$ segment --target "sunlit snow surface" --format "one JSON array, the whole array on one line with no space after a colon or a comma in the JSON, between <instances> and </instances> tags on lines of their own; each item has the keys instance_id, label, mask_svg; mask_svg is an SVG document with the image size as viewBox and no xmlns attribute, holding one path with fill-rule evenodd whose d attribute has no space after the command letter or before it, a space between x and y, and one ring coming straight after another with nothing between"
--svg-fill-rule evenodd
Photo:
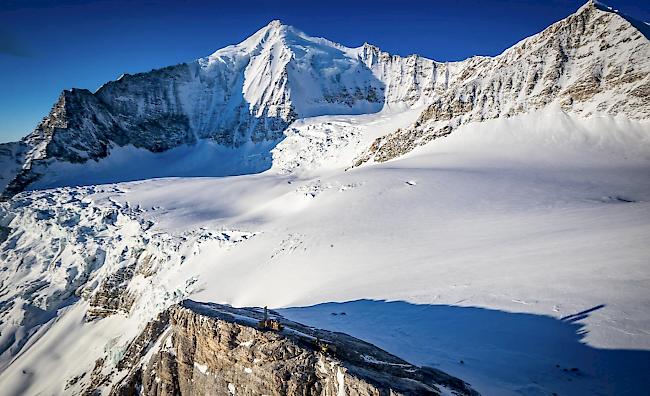
<instances>
[{"instance_id":1,"label":"sunlit snow surface","mask_svg":"<svg viewBox=\"0 0 650 396\"><path fill-rule=\"evenodd\" d=\"M274 148L271 168L261 173L227 177L166 178L118 184L92 190L92 205L114 205L131 210L134 224L152 224L147 233L176 236L199 235L207 230L220 230L226 235L248 235L237 243L209 242L192 246L179 242L184 260L172 260L152 278L134 279L140 298L131 317L116 316L89 324L81 320L86 303L81 300L63 308L64 312L0 377L0 386L9 394L24 392L65 393L59 380L79 374L104 353L118 358L125 342L137 333L142 320L177 297L231 304L275 307L293 319L359 336L413 362L435 366L464 379L484 394L637 394L649 388L650 331L650 123L603 118L577 119L551 108L542 112L466 126L397 160L345 170L352 160L374 137L411 123L416 115L335 116L303 120L290 127L287 138ZM47 192L54 208L61 204L59 191Z\"/></svg>"}]
</instances>

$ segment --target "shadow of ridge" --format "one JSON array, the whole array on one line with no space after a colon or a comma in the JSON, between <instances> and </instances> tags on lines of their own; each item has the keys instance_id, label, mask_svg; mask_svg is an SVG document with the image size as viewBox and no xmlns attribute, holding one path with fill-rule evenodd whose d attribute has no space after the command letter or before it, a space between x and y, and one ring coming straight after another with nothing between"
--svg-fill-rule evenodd
<instances>
[{"instance_id":1,"label":"shadow of ridge","mask_svg":"<svg viewBox=\"0 0 650 396\"><path fill-rule=\"evenodd\" d=\"M284 97L278 102L252 103L247 96L246 79L246 65L235 62L215 62L206 66L197 61L130 75L126 74L116 81L107 82L94 93L73 88L66 96L66 105L72 109L66 119L70 127L54 129L47 144L47 158L33 160L28 170L17 169L4 195L10 196L25 190L124 182L166 177L211 177L234 176L260 173L272 168L272 150L286 138L285 132L296 118L331 115L353 115L379 112L385 106L384 83L378 79L366 64L359 59L351 57L339 48L294 37L289 44L298 55L286 68L286 84L294 89L291 97ZM184 105L165 106L165 98L182 102L178 92L188 91L196 94ZM296 66L308 60L316 62L307 72ZM312 83L314 92L297 89L305 80ZM307 44L319 50L309 55L300 48ZM312 72L328 69L327 77ZM163 104L149 98L143 92L152 91L152 96ZM281 89L270 84L266 89ZM34 133L41 130L40 123Z\"/></svg>"},{"instance_id":2,"label":"shadow of ridge","mask_svg":"<svg viewBox=\"0 0 650 396\"><path fill-rule=\"evenodd\" d=\"M57 301L53 301L50 307L43 309L32 302L25 302L23 305L23 315L19 327L9 328L8 336L3 344L0 344L0 373L4 370L18 354L24 353L36 343L36 341L45 334L39 331L42 326L50 324L52 320L56 320L58 316L58 311L74 304L80 299L78 296L72 295ZM0 301L0 311L11 309L15 301Z\"/></svg>"},{"instance_id":3,"label":"shadow of ridge","mask_svg":"<svg viewBox=\"0 0 650 396\"><path fill-rule=\"evenodd\" d=\"M587 332L580 319L563 320L547 316L523 313L512 313L484 308L443 305L414 304L402 301L356 300L357 301L324 303L312 306L278 309L279 313L292 320L317 327L346 333L369 342L414 364L436 367L465 381L484 394L503 393L545 394L598 395L631 395L646 394L650 386L650 351L594 348L582 342ZM577 314L582 318L605 305L601 305Z\"/></svg>"},{"instance_id":4,"label":"shadow of ridge","mask_svg":"<svg viewBox=\"0 0 650 396\"><path fill-rule=\"evenodd\" d=\"M271 151L280 141L265 142L253 147L242 147L236 148L224 146L204 138L196 143L183 145L158 153L131 147L117 147L108 156L97 161L88 161L82 164L61 162L49 166L35 182L29 184L28 190L37 190L62 187L70 187L140 181L163 178L188 177L194 178L205 177L225 177L258 174L270 169L272 164Z\"/></svg>"}]
</instances>

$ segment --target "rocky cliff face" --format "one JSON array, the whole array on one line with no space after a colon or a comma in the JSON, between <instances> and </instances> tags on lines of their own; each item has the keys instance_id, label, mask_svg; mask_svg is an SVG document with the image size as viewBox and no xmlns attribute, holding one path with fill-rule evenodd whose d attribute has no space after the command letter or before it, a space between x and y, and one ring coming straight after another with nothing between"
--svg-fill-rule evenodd
<instances>
[{"instance_id":1,"label":"rocky cliff face","mask_svg":"<svg viewBox=\"0 0 650 396\"><path fill-rule=\"evenodd\" d=\"M82 187L51 191L36 191L29 194L22 194L7 202L0 203L0 370L5 368L42 325L57 315L57 311L81 300L87 304L83 320L89 322L116 315L135 317L145 322L192 291L194 279L182 279L182 285L166 286L160 277L182 266L189 252L208 246L213 249L228 249L246 240L254 234L248 232L222 229L217 231L202 229L176 235L170 235L152 230L150 222L137 216L140 209L108 199L96 201L87 197L95 194L116 193L115 187Z\"/></svg>"},{"instance_id":2,"label":"rocky cliff face","mask_svg":"<svg viewBox=\"0 0 650 396\"><path fill-rule=\"evenodd\" d=\"M83 187L31 192L0 204L0 370L6 369L43 328L70 307L81 307L80 324L90 330L103 321L120 320L126 334L107 343L102 350L88 350L87 354L98 360L73 376L59 379L65 394L160 394L375 395L391 394L400 395L440 394L443 390L462 395L475 394L465 382L434 369L416 367L365 342L345 335L310 328L274 315L285 326L281 332L261 331L256 324L264 316L260 309L236 309L226 306L190 302L174 305L195 291L196 278L185 279L179 272L184 268L188 257L205 248L214 253L225 251L255 235L248 232L221 229L217 231L202 229L175 235L157 232L149 222L137 216L139 209L110 199L88 199L89 195L99 196L116 192L115 187ZM169 285L166 278L179 280Z\"/></svg>"},{"instance_id":3,"label":"rocky cliff face","mask_svg":"<svg viewBox=\"0 0 650 396\"><path fill-rule=\"evenodd\" d=\"M650 45L647 26L628 19L598 3L590 1L573 15L552 25L540 33L520 42L497 57L475 57L454 66L459 70L450 81L445 80L446 87L432 95L433 101L422 113L418 120L408 128L377 139L368 150L356 160L357 166L369 160L383 162L404 154L419 146L439 137L446 136L461 124L511 116L551 105L557 105L565 111L587 117L600 114L625 117L631 119L650 119Z\"/></svg>"},{"instance_id":4,"label":"rocky cliff face","mask_svg":"<svg viewBox=\"0 0 650 396\"><path fill-rule=\"evenodd\" d=\"M274 313L270 316L281 322L285 328L279 331L261 331L256 324L264 317L260 309L238 309L216 304L203 304L187 300L164 312L132 343L118 367L124 373L110 393L114 395L146 394L150 395L191 394L236 395L439 395L443 391L459 395L477 395L467 384L438 370L414 366L372 345L344 334L310 328L287 320ZM107 380L94 383L111 383Z\"/></svg>"},{"instance_id":5,"label":"rocky cliff face","mask_svg":"<svg viewBox=\"0 0 650 396\"><path fill-rule=\"evenodd\" d=\"M112 147L130 145L157 153L185 144L192 144L201 139L208 139L227 147L232 147L280 140L286 127L297 118L315 115L377 111L383 106L383 85L359 59L351 54L349 49L323 39L312 38L293 28L274 21L240 44L224 48L207 57L188 64L182 64L135 75L126 75L104 85L94 93L78 89L64 91L48 116L22 141L28 154L21 161L23 166L8 177L5 198L21 191L41 175L48 172L48 165L57 161L77 163L107 157Z\"/></svg>"},{"instance_id":6,"label":"rocky cliff face","mask_svg":"<svg viewBox=\"0 0 650 396\"><path fill-rule=\"evenodd\" d=\"M407 57L403 57L386 52L373 45L367 43L355 50L362 61L385 86L385 103L390 104L400 104L410 106L422 105L430 103L432 99L442 95L457 79L464 62L438 62L416 55L411 55Z\"/></svg>"},{"instance_id":7,"label":"rocky cliff face","mask_svg":"<svg viewBox=\"0 0 650 396\"><path fill-rule=\"evenodd\" d=\"M574 14L510 48L497 57L475 57L461 62L441 63L415 55L404 57L389 54L369 44L356 48L348 48L325 39L311 37L275 20L241 43L227 47L194 62L122 77L104 85L95 93L77 89L64 91L50 113L22 143L24 155L2 161L22 163L3 176L5 198L23 190L48 171L48 166L57 161L76 163L107 157L113 147L130 145L157 153L205 138L227 147L281 141L283 133L294 120L310 116L377 112L387 105L402 107L427 106L415 124L379 139L354 162L356 166L370 160L382 162L403 154L422 144L449 133L461 124L514 115L552 105L583 116L599 114L644 119L650 116L650 48L647 25L634 22L591 0Z\"/></svg>"},{"instance_id":8,"label":"rocky cliff face","mask_svg":"<svg viewBox=\"0 0 650 396\"><path fill-rule=\"evenodd\" d=\"M28 148L23 142L13 142L9 143L4 143L0 144L0 191L4 191L7 187L21 170L23 165L25 152L26 152Z\"/></svg>"}]
</instances>

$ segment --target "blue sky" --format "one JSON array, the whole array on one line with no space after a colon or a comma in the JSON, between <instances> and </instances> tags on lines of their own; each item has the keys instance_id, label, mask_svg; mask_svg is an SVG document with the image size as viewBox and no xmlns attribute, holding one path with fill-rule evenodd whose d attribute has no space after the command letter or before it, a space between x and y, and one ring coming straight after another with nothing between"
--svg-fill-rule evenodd
<instances>
[{"instance_id":1,"label":"blue sky","mask_svg":"<svg viewBox=\"0 0 650 396\"><path fill-rule=\"evenodd\" d=\"M16 140L28 133L49 111L61 90L73 87L95 90L105 81L114 79L124 72L132 73L192 60L209 54L222 47L242 40L273 19L279 19L312 35L325 37L349 46L360 46L365 40L390 52L405 55L416 53L441 61L463 59L473 55L495 55L520 40L575 11L585 1L561 0L536 1L530 0L369 1L329 0L324 2L267 0L229 1L187 0L170 1L158 0L129 1L87 0L0 0L0 142ZM641 0L618 0L609 4L640 20L650 20L650 7Z\"/></svg>"}]
</instances>

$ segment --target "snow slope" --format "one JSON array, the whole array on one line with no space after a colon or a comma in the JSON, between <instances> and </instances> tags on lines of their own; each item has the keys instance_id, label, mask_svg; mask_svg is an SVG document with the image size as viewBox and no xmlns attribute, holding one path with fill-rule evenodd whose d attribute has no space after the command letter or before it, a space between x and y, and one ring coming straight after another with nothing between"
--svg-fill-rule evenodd
<instances>
[{"instance_id":1,"label":"snow slope","mask_svg":"<svg viewBox=\"0 0 650 396\"><path fill-rule=\"evenodd\" d=\"M486 394L636 394L650 385L646 376L650 352L650 270L648 262L650 196L648 123L607 117L585 120L551 109L508 119L464 126L460 132L419 149L400 160L355 169L285 174L273 168L264 173L222 178L175 178L126 183L87 190L66 189L27 194L5 210L16 246L3 254L20 254L20 249L38 251L53 244L48 238L25 235L18 222L31 218L41 199L63 226L62 208L75 204L69 194L84 196L89 216L93 207L116 210L129 228L120 227L114 242L99 242L108 256L122 254L122 259L106 259L99 273L108 273L131 262L139 263L127 289L136 302L129 308L99 321L83 322L84 311L90 309L87 297L61 307L57 317L39 328L39 334L0 375L0 384L10 393L65 392L63 382L91 369L95 359L106 356L108 371L133 336L156 311L184 297L243 306L295 307L283 311L292 318L360 336L416 363L433 365L462 378ZM305 124L334 126L340 131L381 121L379 117L355 116L344 122L341 117ZM161 259L148 277L145 255L124 253L123 245L143 248ZM80 263L64 253L61 270ZM101 276L82 293L98 293ZM87 235L96 235L99 226L91 223ZM79 340L84 340L83 360L78 357ZM79 390L88 376L65 391Z\"/></svg>"},{"instance_id":2,"label":"snow slope","mask_svg":"<svg viewBox=\"0 0 650 396\"><path fill-rule=\"evenodd\" d=\"M585 117L608 115L644 120L650 118L650 43L647 25L624 16L599 3L589 1L575 13L534 35L519 42L496 57L474 57L463 62L456 78L442 91L432 97L432 101L412 125L377 139L355 163L359 165L371 160L382 162L402 155L437 138L453 133L459 125L498 118L505 118L551 106L560 107L567 112Z\"/></svg>"},{"instance_id":3,"label":"snow slope","mask_svg":"<svg viewBox=\"0 0 650 396\"><path fill-rule=\"evenodd\" d=\"M645 90L648 83L647 38L628 20L591 1L573 15L496 57L443 64L417 57L393 57L368 44L350 49L273 21L239 45L230 46L196 62L122 78L93 92L66 91L47 119L21 143L0 146L3 184L17 171L20 184L34 189L0 203L0 386L4 394L78 394L93 388L105 394L125 373L116 369L128 344L158 312L183 299L280 308L290 318L355 335L418 364L435 366L463 379L485 394L639 394L650 388L646 373L650 370L650 123ZM549 47L553 53L571 52L546 63ZM502 90L511 76L517 89ZM542 71L552 79L528 78Z\"/></svg>"},{"instance_id":4,"label":"snow slope","mask_svg":"<svg viewBox=\"0 0 650 396\"><path fill-rule=\"evenodd\" d=\"M205 58L144 73L125 75L100 87L95 93L81 89L64 90L48 116L21 142L21 154L9 159L12 166L3 175L3 198L27 189L88 183L93 179L67 177L63 174L70 164L91 164L91 168L115 167L112 179L103 171L99 181L124 181L150 177L199 175L206 176L242 174L269 168L270 150L285 139L291 123L310 117L386 113L419 109L421 115L397 130L386 131L360 149L347 166L390 160L434 139L451 133L463 124L510 116L559 105L564 111L586 117L606 115L642 120L650 117L650 45L645 24L637 22L591 0L573 14L509 48L497 57L473 57L460 62L442 63L415 55L405 57L389 54L367 43L355 49L313 36L274 20L242 42L222 49ZM156 161L145 152L160 153L175 150L189 157L194 146L198 157L212 159L188 169L186 162L160 167L155 165L175 155L171 153ZM213 165L234 157L245 158L243 167ZM250 152L262 157L252 167L247 158ZM132 166L143 159L150 167ZM134 154L129 162L127 153Z\"/></svg>"}]
</instances>

